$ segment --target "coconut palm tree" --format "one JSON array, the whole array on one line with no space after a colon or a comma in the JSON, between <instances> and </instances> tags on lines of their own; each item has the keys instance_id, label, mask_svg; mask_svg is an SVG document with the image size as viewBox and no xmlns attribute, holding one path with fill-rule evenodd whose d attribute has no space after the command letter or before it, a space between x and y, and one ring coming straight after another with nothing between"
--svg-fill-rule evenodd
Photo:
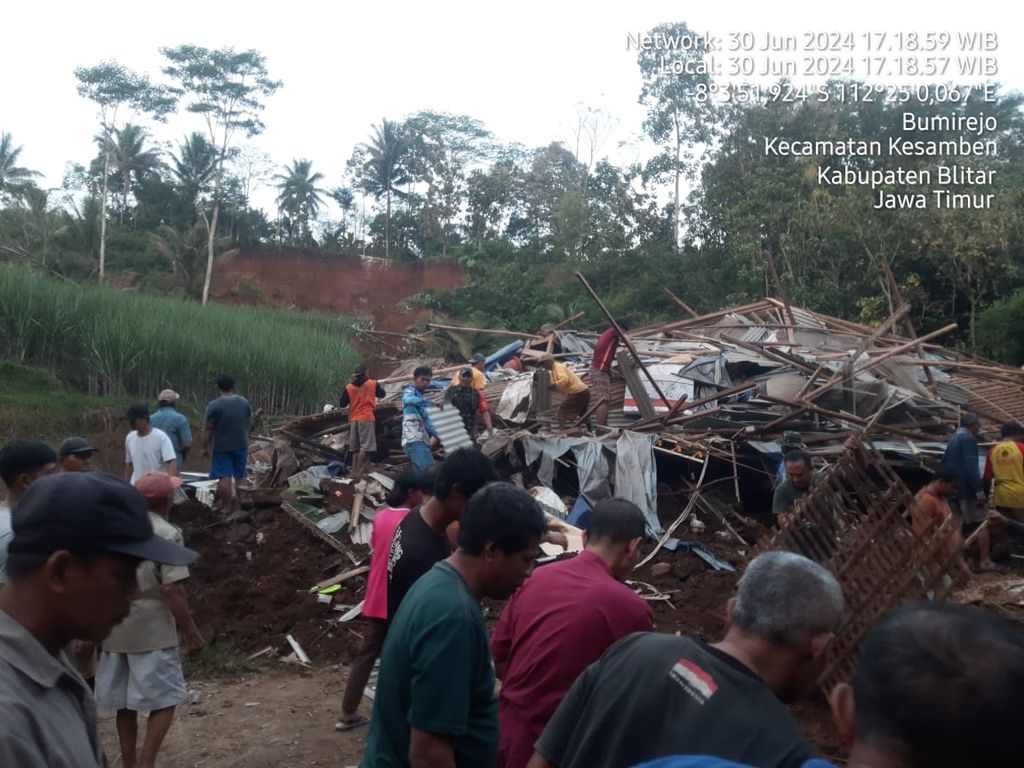
<instances>
[{"instance_id":1,"label":"coconut palm tree","mask_svg":"<svg viewBox=\"0 0 1024 768\"><path fill-rule=\"evenodd\" d=\"M324 179L323 174L312 171L312 161L305 159L293 161L291 166L285 168L285 173L274 175L279 192L277 200L280 211L286 215L291 235L291 225L295 224L299 225L299 234L302 242L307 243L311 241L309 222L317 214L324 200L321 195L326 191L316 185Z\"/></svg>"},{"instance_id":2,"label":"coconut palm tree","mask_svg":"<svg viewBox=\"0 0 1024 768\"><path fill-rule=\"evenodd\" d=\"M217 165L217 150L202 133L193 132L180 144L178 154L172 156L171 170L177 178L187 200L195 207L201 194L213 179Z\"/></svg>"},{"instance_id":3,"label":"coconut palm tree","mask_svg":"<svg viewBox=\"0 0 1024 768\"><path fill-rule=\"evenodd\" d=\"M19 193L32 183L32 179L41 176L38 172L17 165L23 147L14 145L11 133L0 133L0 198Z\"/></svg>"},{"instance_id":4,"label":"coconut palm tree","mask_svg":"<svg viewBox=\"0 0 1024 768\"><path fill-rule=\"evenodd\" d=\"M391 208L392 194L400 197L405 195L397 187L401 184L409 184L410 178L403 165L403 160L408 148L408 142L400 134L396 123L383 119L380 126L374 126L374 133L369 143L362 145L367 157L361 170L361 184L365 190L379 200L383 195L386 201L385 240L385 257L389 257Z\"/></svg>"},{"instance_id":5,"label":"coconut palm tree","mask_svg":"<svg viewBox=\"0 0 1024 768\"><path fill-rule=\"evenodd\" d=\"M342 211L342 230L347 230L348 223L348 219L354 206L354 195L351 187L337 187L329 192L331 198L338 204Z\"/></svg>"}]
</instances>

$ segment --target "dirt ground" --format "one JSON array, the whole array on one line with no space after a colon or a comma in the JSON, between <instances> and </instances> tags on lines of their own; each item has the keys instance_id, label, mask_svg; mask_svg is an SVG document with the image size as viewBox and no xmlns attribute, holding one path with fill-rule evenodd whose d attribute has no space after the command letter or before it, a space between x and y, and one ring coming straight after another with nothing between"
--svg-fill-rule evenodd
<instances>
[{"instance_id":1,"label":"dirt ground","mask_svg":"<svg viewBox=\"0 0 1024 768\"><path fill-rule=\"evenodd\" d=\"M317 601L307 588L351 565L350 560L318 540L276 508L257 510L249 521L228 526L216 523L199 504L176 509L171 520L182 527L188 544L203 553L187 585L194 614L207 639L229 649L244 665L246 656L271 646L273 650L249 665L257 670L225 677L207 669L188 680L194 703L183 705L167 740L161 765L167 768L357 765L363 751L366 728L342 734L332 730L347 674L346 664L360 643L361 621L337 624L338 610ZM726 603L734 591L737 573L712 571L691 553L662 553L637 573L636 577L669 597L652 603L656 629L717 640L723 627ZM835 756L840 748L823 699L812 700L793 711L824 755ZM700 539L720 557L739 564L741 547L725 540L710 527L705 532L680 532L686 539ZM313 662L312 670L279 662L288 651L285 635L291 633L303 645ZM349 606L361 600L365 578L348 581L334 602ZM111 719L104 716L100 727L113 765L119 765L116 737ZM485 601L488 624L496 622L502 607L501 602ZM759 533L756 522L740 531L751 542ZM363 709L368 715L373 703L364 698ZM356 547L357 559L366 553Z\"/></svg>"}]
</instances>

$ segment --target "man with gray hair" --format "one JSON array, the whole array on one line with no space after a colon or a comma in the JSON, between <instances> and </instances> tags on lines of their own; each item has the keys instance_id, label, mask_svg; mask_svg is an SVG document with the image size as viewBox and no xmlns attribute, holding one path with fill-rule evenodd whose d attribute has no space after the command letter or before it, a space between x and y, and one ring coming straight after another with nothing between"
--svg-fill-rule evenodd
<instances>
[{"instance_id":1,"label":"man with gray hair","mask_svg":"<svg viewBox=\"0 0 1024 768\"><path fill-rule=\"evenodd\" d=\"M778 551L762 554L749 564L728 607L729 620L724 640L710 645L687 637L639 632L620 640L578 678L537 742L528 768L634 765L658 757L681 754L707 755L768 768L797 768L816 754L783 703L794 701L811 692L824 666L826 650L840 622L844 604L840 586L827 570L798 554Z\"/></svg>"}]
</instances>

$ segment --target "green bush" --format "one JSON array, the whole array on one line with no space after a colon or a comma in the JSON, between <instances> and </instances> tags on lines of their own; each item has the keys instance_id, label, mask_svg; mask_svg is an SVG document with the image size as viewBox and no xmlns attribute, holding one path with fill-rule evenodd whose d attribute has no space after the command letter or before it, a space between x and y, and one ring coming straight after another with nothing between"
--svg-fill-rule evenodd
<instances>
[{"instance_id":1,"label":"green bush","mask_svg":"<svg viewBox=\"0 0 1024 768\"><path fill-rule=\"evenodd\" d=\"M235 377L240 391L256 406L277 413L305 413L335 400L359 355L346 344L352 326L345 318L267 308L211 304L205 307L194 302L96 286L83 286L56 280L14 267L0 266L0 355L18 362L51 367L92 395L134 396L149 401L164 387L172 387L190 402L201 403L211 398L216 375L227 372Z\"/></svg>"}]
</instances>

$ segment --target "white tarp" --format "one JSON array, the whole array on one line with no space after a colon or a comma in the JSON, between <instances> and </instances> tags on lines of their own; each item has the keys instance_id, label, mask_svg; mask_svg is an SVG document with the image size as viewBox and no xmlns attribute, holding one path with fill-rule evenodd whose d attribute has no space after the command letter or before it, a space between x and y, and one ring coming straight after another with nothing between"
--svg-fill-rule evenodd
<instances>
[{"instance_id":1,"label":"white tarp","mask_svg":"<svg viewBox=\"0 0 1024 768\"><path fill-rule=\"evenodd\" d=\"M517 378L509 383L503 393L496 411L497 415L503 419L515 423L522 423L526 421L529 410L533 378L532 373Z\"/></svg>"},{"instance_id":2,"label":"white tarp","mask_svg":"<svg viewBox=\"0 0 1024 768\"><path fill-rule=\"evenodd\" d=\"M654 436L626 431L611 434L603 441L593 438L547 438L530 435L522 437L525 459L528 465L540 460L538 479L550 488L554 480L555 460L571 450L575 458L580 491L592 504L611 496L612 468L607 457L612 454L614 465L614 495L633 502L643 511L651 534L657 535L662 531L657 516L657 473L653 450Z\"/></svg>"}]
</instances>

